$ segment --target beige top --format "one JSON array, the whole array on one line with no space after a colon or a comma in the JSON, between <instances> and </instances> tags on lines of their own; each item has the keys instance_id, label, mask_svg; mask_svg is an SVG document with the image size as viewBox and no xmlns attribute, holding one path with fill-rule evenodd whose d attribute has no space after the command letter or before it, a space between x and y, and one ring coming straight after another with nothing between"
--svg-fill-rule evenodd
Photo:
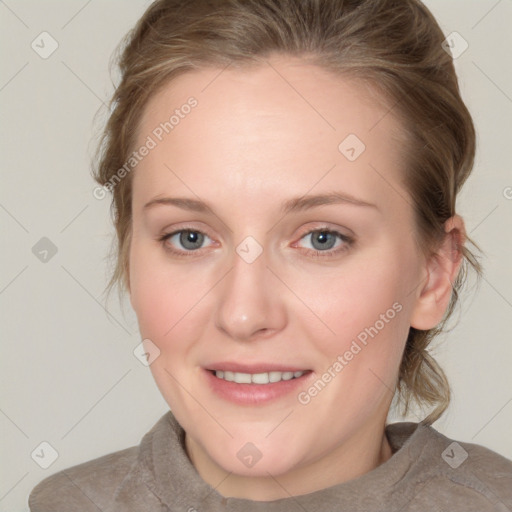
<instances>
[{"instance_id":1,"label":"beige top","mask_svg":"<svg viewBox=\"0 0 512 512\"><path fill-rule=\"evenodd\" d=\"M33 489L29 497L30 512L154 512L201 512L205 511L244 512L340 512L433 512L438 511L491 512L512 512L512 462L496 453L478 445L454 442L430 427L414 423L394 423L386 427L386 434L393 451L392 457L375 469L356 479L305 495L266 502L261 502L236 498L224 498L202 479L189 460L184 447L184 431L169 410L143 438L140 444L63 470L46 478Z\"/></svg>"}]
</instances>

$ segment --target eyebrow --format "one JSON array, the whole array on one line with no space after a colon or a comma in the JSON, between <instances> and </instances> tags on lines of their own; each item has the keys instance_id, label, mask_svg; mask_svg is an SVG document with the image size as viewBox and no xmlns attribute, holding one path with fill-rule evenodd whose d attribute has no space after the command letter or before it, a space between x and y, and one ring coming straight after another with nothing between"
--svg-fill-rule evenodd
<instances>
[{"instance_id":1,"label":"eyebrow","mask_svg":"<svg viewBox=\"0 0 512 512\"><path fill-rule=\"evenodd\" d=\"M366 207L378 209L376 205L362 200L348 194L336 192L312 195L307 195L290 199L284 202L281 207L281 214L287 214L302 211L321 206L335 204L342 204ZM206 213L213 210L207 202L190 198L178 197L164 197L162 198L155 198L144 205L144 209L146 210L159 205L166 205L175 206L186 210L203 213Z\"/></svg>"}]
</instances>

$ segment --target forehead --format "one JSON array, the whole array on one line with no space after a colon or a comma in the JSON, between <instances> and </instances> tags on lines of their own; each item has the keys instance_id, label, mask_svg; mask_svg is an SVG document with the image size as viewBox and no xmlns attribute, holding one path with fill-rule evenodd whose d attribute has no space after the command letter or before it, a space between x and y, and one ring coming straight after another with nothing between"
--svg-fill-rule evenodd
<instances>
[{"instance_id":1,"label":"forehead","mask_svg":"<svg viewBox=\"0 0 512 512\"><path fill-rule=\"evenodd\" d=\"M256 67L244 69L207 68L186 73L164 87L149 100L139 125L137 147L150 137L156 145L137 167L134 184L145 195L163 193L158 187L184 187L177 176L184 177L198 195L215 189L221 181L234 192L250 194L273 193L276 184L302 194L317 183L329 188L342 181L350 193L361 195L362 190L384 185L382 173L392 181L399 181L400 154L399 143L401 128L381 96L357 82L295 59L274 58Z\"/></svg>"}]
</instances>

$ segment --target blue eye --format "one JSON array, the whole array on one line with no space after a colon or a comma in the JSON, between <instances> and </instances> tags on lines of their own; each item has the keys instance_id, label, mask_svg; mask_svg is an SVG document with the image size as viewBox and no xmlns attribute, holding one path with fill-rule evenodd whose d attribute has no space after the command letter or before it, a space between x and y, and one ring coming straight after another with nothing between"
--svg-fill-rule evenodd
<instances>
[{"instance_id":1,"label":"blue eye","mask_svg":"<svg viewBox=\"0 0 512 512\"><path fill-rule=\"evenodd\" d=\"M166 245L166 248L173 253L181 255L189 255L186 253L192 253L200 249L206 239L210 239L207 235L197 230L182 229L162 236L159 240ZM178 243L184 250L178 249L179 250L174 249ZM172 248L167 246L172 245Z\"/></svg>"},{"instance_id":2,"label":"blue eye","mask_svg":"<svg viewBox=\"0 0 512 512\"><path fill-rule=\"evenodd\" d=\"M315 231L308 234L307 236L311 237L311 240L314 250L322 250L326 249L327 250L332 249L336 243L336 235L331 232L325 231Z\"/></svg>"},{"instance_id":3,"label":"blue eye","mask_svg":"<svg viewBox=\"0 0 512 512\"><path fill-rule=\"evenodd\" d=\"M308 249L314 255L320 257L324 257L334 256L350 247L353 242L353 239L337 231L324 228L318 228L307 233L300 239L303 240L310 236L312 248ZM340 241L336 247L336 244L338 239Z\"/></svg>"}]
</instances>

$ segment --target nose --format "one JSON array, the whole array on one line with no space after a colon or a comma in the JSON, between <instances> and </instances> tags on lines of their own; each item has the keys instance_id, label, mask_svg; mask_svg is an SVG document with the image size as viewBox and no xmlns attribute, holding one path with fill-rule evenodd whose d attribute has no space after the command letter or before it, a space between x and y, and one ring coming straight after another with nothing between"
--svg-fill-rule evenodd
<instances>
[{"instance_id":1,"label":"nose","mask_svg":"<svg viewBox=\"0 0 512 512\"><path fill-rule=\"evenodd\" d=\"M219 285L219 294L215 314L215 324L218 329L232 338L239 341L247 341L268 336L283 329L287 321L285 305L283 299L283 292L280 288L282 285L272 272L267 267L267 259L264 251L255 261L249 263L237 254L234 255L232 268Z\"/></svg>"}]
</instances>

